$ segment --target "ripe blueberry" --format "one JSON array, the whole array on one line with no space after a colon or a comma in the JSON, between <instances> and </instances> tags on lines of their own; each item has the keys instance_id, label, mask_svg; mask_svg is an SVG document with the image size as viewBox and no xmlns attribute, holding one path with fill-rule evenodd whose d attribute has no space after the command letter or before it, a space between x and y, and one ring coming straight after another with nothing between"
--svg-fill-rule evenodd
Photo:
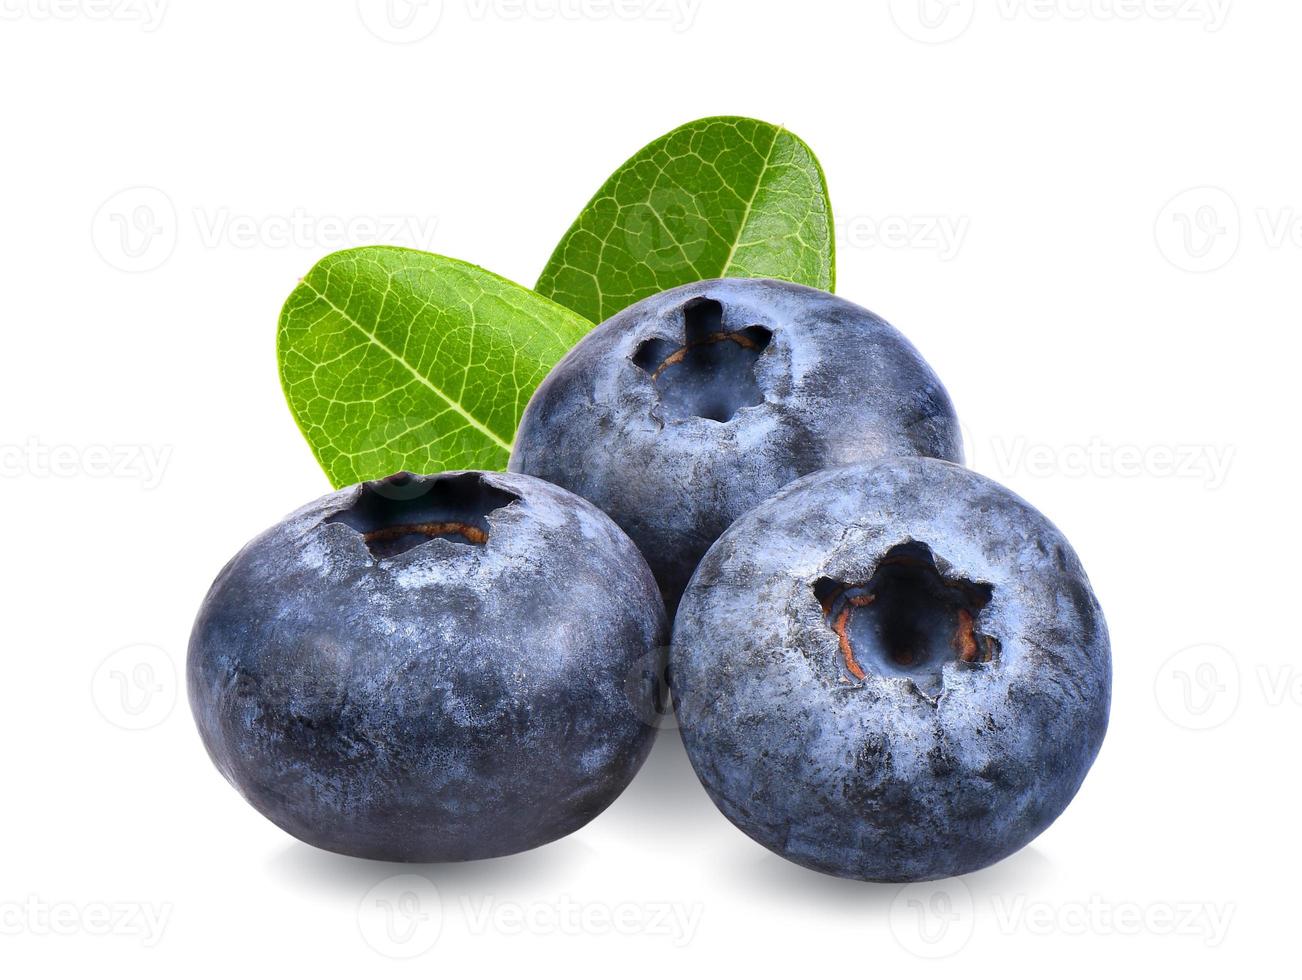
<instances>
[{"instance_id":1,"label":"ripe blueberry","mask_svg":"<svg viewBox=\"0 0 1302 980\"><path fill-rule=\"evenodd\" d=\"M538 846L577 830L609 805L637 772L653 740L665 614L653 578L632 542L600 510L572 494L527 476L468 472L426 476L403 475L338 491L309 504L251 542L222 570L201 608L191 636L188 670L189 702L216 768L262 813L287 832L316 846L361 857L413 861L443 861L500 856Z\"/></svg>"},{"instance_id":2,"label":"ripe blueberry","mask_svg":"<svg viewBox=\"0 0 1302 980\"><path fill-rule=\"evenodd\" d=\"M890 456L931 456L962 462L961 436L950 399L938 379L909 342L887 323L861 307L816 289L771 280L723 279L679 287L640 302L595 329L554 368L529 402L518 431L509 468L564 486L597 504L627 532L646 556L671 611L703 553L734 520L793 479L822 468Z\"/></svg>"},{"instance_id":3,"label":"ripe blueberry","mask_svg":"<svg viewBox=\"0 0 1302 980\"><path fill-rule=\"evenodd\" d=\"M946 462L914 458L843 467L800 479L740 519L707 553L687 590L675 620L669 675L688 755L719 810L753 839L798 864L835 875L881 881L923 880L972 872L1013 853L1048 827L1071 801L1099 750L1107 726L1111 680L1110 646L1104 619L1081 564L1060 531L1029 505L996 483Z\"/></svg>"}]
</instances>

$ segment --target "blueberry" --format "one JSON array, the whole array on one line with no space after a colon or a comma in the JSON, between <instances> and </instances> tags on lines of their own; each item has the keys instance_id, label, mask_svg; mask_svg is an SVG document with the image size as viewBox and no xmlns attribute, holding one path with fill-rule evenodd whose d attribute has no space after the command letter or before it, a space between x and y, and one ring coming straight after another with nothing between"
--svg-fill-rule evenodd
<instances>
[{"instance_id":1,"label":"blueberry","mask_svg":"<svg viewBox=\"0 0 1302 980\"><path fill-rule=\"evenodd\" d=\"M288 833L319 847L361 857L408 861L448 861L505 855L547 843L580 828L610 804L633 777L652 745L666 618L652 575L630 540L601 511L574 495L528 476L463 472L420 477L407 474L334 492L302 508L248 544L220 573L197 616L189 647L188 681L191 707L216 768L262 813Z\"/></svg>"},{"instance_id":2,"label":"blueberry","mask_svg":"<svg viewBox=\"0 0 1302 980\"><path fill-rule=\"evenodd\" d=\"M1098 751L1107 726L1111 680L1110 646L1104 619L1081 564L1062 534L1030 505L990 480L948 463L927 459L896 459L829 470L795 482L739 520L706 554L685 594L675 624L669 675L686 747L696 772L719 809L751 838L800 865L840 876L879 881L923 880L972 872L1017 851L1049 826L1073 799Z\"/></svg>"},{"instance_id":3,"label":"blueberry","mask_svg":"<svg viewBox=\"0 0 1302 980\"><path fill-rule=\"evenodd\" d=\"M947 392L916 350L891 326L868 311L823 291L772 280L722 279L676 288L638 303L595 329L554 368L526 407L509 467L561 485L596 503L626 531L647 557L671 612L702 554L737 517L795 478L826 467L897 455L925 455L962 462L960 431Z\"/></svg>"}]
</instances>

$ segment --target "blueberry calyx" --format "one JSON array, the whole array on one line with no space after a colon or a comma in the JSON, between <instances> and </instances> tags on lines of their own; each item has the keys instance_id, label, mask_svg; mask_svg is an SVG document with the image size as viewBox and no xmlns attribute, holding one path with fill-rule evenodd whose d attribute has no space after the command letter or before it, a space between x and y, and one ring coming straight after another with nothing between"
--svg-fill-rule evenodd
<instances>
[{"instance_id":1,"label":"blueberry calyx","mask_svg":"<svg viewBox=\"0 0 1302 980\"><path fill-rule=\"evenodd\" d=\"M483 547L488 543L490 530L489 521L493 513L519 500L519 496L489 485L478 472L425 477L403 472L384 479L363 484L351 504L327 518L323 523L340 523L357 532L375 560L390 559L437 538L457 544Z\"/></svg>"},{"instance_id":2,"label":"blueberry calyx","mask_svg":"<svg viewBox=\"0 0 1302 980\"><path fill-rule=\"evenodd\" d=\"M993 586L944 574L929 545L911 541L894 546L884 554L865 583L847 583L823 576L813 586L828 626L836 636L844 668L855 683L865 681L869 675L906 678L927 698L936 699L944 688L944 665L951 661L973 666L993 661L1000 650L999 640L976 629L977 618L993 596Z\"/></svg>"},{"instance_id":3,"label":"blueberry calyx","mask_svg":"<svg viewBox=\"0 0 1302 980\"><path fill-rule=\"evenodd\" d=\"M657 388L662 411L671 419L680 420L696 417L722 423L730 421L740 409L761 404L765 398L755 375L755 363L767 348L772 337L772 331L757 324L730 331L723 325L724 311L720 301L701 297L688 302L682 309L684 326L682 343L655 337L642 343L632 358L634 364L648 375Z\"/></svg>"}]
</instances>

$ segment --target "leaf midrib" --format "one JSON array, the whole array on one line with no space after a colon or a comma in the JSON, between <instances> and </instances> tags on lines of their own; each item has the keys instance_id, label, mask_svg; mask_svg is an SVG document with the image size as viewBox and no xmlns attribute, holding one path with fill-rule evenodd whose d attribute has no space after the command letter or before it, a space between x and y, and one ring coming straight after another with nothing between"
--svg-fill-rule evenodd
<instances>
[{"instance_id":1,"label":"leaf midrib","mask_svg":"<svg viewBox=\"0 0 1302 980\"><path fill-rule=\"evenodd\" d=\"M745 206L737 234L722 267L721 275L726 277L733 263L735 256L743 237L756 201L763 185L765 177L769 168L779 140L785 131L783 126L775 126L773 134L773 138L766 154L759 174L753 190Z\"/></svg>"},{"instance_id":2,"label":"leaf midrib","mask_svg":"<svg viewBox=\"0 0 1302 980\"><path fill-rule=\"evenodd\" d=\"M474 428L488 438L504 451L511 452L511 443L504 440L480 421L455 399L443 391L406 359L381 341L377 336L348 312L335 304L328 296L313 284L305 280L303 285L348 323L356 329L371 343L408 371L414 379L418 381L446 403L451 409L462 417Z\"/></svg>"}]
</instances>

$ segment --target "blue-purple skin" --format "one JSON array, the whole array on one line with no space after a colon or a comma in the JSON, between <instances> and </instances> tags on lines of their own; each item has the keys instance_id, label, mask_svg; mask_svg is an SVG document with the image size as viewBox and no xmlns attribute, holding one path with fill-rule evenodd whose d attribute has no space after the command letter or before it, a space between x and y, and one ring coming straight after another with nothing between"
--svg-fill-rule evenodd
<instances>
[{"instance_id":1,"label":"blue-purple skin","mask_svg":"<svg viewBox=\"0 0 1302 980\"><path fill-rule=\"evenodd\" d=\"M830 470L795 482L738 521L707 553L687 590L675 620L669 677L687 751L697 774L719 809L750 837L796 864L842 877L899 883L975 872L1017 851L1050 826L1075 795L1100 748L1109 721L1111 650L1104 618L1079 560L1061 533L1036 510L1002 486L956 466L928 459L902 459ZM847 656L838 631L835 592L827 612L816 594L819 582L870 583L883 556L921 548L927 544L944 581L983 589L986 599L966 635L994 640L989 662L965 662L957 641L932 686L879 656L863 631Z\"/></svg>"},{"instance_id":2,"label":"blue-purple skin","mask_svg":"<svg viewBox=\"0 0 1302 980\"><path fill-rule=\"evenodd\" d=\"M652 745L667 624L654 579L633 544L601 511L574 495L527 475L455 473L418 478L406 474L332 493L299 510L248 544L217 577L199 613L189 645L188 680L191 707L209 754L221 773L266 817L293 836L327 850L381 860L435 862L495 857L536 847L576 831L607 807L632 779ZM382 559L373 554L362 531L339 521L368 502L380 504L450 485L470 501L466 519L474 521L476 486L498 507L478 522L487 541L418 535L416 546Z\"/></svg>"},{"instance_id":3,"label":"blue-purple skin","mask_svg":"<svg viewBox=\"0 0 1302 980\"><path fill-rule=\"evenodd\" d=\"M562 485L597 504L631 536L651 565L671 613L696 565L710 545L739 516L797 477L828 467L892 456L932 456L958 462L963 460L960 430L949 395L926 362L898 331L864 308L817 289L774 280L720 279L678 287L639 302L596 328L553 369L529 402L515 439L510 468ZM691 312L716 303L722 316L718 332L739 341L719 343L720 363L705 364L693 373L671 364L660 385L654 376L662 355L685 347ZM758 343L744 334L748 328L760 328ZM693 402L708 415L692 414Z\"/></svg>"}]
</instances>

